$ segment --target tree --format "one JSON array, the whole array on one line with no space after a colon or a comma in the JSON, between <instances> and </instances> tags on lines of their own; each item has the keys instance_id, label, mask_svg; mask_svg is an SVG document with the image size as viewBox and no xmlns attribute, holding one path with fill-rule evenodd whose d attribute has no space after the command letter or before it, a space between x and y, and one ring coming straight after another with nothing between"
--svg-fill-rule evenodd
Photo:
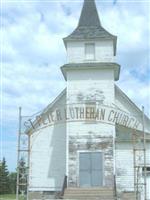
<instances>
[{"instance_id":1,"label":"tree","mask_svg":"<svg viewBox=\"0 0 150 200\"><path fill-rule=\"evenodd\" d=\"M11 194L15 194L16 192L16 187L17 177L17 173L15 172L11 172L9 175L9 184L10 192Z\"/></svg>"},{"instance_id":2,"label":"tree","mask_svg":"<svg viewBox=\"0 0 150 200\"><path fill-rule=\"evenodd\" d=\"M8 171L5 158L4 157L1 163L0 161L0 194L8 194L10 189L9 186L9 171Z\"/></svg>"}]
</instances>

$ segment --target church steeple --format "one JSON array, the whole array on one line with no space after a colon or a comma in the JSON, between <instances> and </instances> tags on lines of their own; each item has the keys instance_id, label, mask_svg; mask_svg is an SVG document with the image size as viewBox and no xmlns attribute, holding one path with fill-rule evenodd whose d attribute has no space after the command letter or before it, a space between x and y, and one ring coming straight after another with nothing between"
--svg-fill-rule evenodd
<instances>
[{"instance_id":1,"label":"church steeple","mask_svg":"<svg viewBox=\"0 0 150 200\"><path fill-rule=\"evenodd\" d=\"M88 41L95 40L109 40L113 41L113 51L114 57L116 54L116 49L117 37L113 35L104 29L101 24L100 21L95 3L95 0L84 0L84 2L81 14L77 28L73 31L70 35L63 39L64 41L65 46L67 47L67 43L71 41L79 41L84 40Z\"/></svg>"},{"instance_id":2,"label":"church steeple","mask_svg":"<svg viewBox=\"0 0 150 200\"><path fill-rule=\"evenodd\" d=\"M78 25L78 27L85 26L95 26L99 27L101 25L100 22L98 14L96 7L95 2L94 0L85 0L83 6L81 14Z\"/></svg>"}]
</instances>

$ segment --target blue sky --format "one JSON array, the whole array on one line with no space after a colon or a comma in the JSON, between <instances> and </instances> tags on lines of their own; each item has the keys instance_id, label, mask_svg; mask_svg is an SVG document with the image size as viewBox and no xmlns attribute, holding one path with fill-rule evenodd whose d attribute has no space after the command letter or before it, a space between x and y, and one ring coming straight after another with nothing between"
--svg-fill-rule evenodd
<instances>
[{"instance_id":1,"label":"blue sky","mask_svg":"<svg viewBox=\"0 0 150 200\"><path fill-rule=\"evenodd\" d=\"M10 1L6 0L1 5L1 82L1 141L1 156L5 156L8 164L9 170L14 171L16 166L16 154L18 123L18 107L22 105L23 115L31 115L47 106L65 87L65 82L61 73L60 68L66 61L66 53L62 38L66 36L74 30L77 25L80 14L83 0L61 1L38 1L34 0L26 1ZM118 36L117 51L117 61L121 66L121 72L120 79L117 83L124 92L140 107L144 104L146 113L150 116L150 49L150 19L150 3L147 1L130 1L128 0L116 1L115 5L113 0L105 1L97 0L96 2L101 22L104 28L113 34Z\"/></svg>"}]
</instances>

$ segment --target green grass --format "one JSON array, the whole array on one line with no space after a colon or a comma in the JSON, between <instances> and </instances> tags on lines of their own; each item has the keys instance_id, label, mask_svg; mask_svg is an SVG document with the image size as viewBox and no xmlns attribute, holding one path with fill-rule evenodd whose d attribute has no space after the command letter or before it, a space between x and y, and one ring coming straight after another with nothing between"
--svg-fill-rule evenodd
<instances>
[{"instance_id":1,"label":"green grass","mask_svg":"<svg viewBox=\"0 0 150 200\"><path fill-rule=\"evenodd\" d=\"M3 194L5 195L0 195L0 200L4 200L8 199L12 200L16 199L16 195L14 194Z\"/></svg>"},{"instance_id":2,"label":"green grass","mask_svg":"<svg viewBox=\"0 0 150 200\"><path fill-rule=\"evenodd\" d=\"M0 195L0 200L16 200L16 195L14 194L3 194L5 195ZM23 197L19 197L19 200L24 200Z\"/></svg>"}]
</instances>

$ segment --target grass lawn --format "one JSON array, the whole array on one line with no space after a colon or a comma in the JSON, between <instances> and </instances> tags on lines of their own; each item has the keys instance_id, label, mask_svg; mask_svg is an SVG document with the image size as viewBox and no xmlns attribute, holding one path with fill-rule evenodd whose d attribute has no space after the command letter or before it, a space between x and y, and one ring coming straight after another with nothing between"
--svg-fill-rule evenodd
<instances>
[{"instance_id":1,"label":"grass lawn","mask_svg":"<svg viewBox=\"0 0 150 200\"><path fill-rule=\"evenodd\" d=\"M16 195L14 194L0 194L0 200L16 200ZM23 196L20 195L19 198L19 200L25 200Z\"/></svg>"},{"instance_id":2,"label":"grass lawn","mask_svg":"<svg viewBox=\"0 0 150 200\"><path fill-rule=\"evenodd\" d=\"M7 194L3 195L0 195L0 200L16 200L16 195L14 194ZM23 197L20 197L19 200L24 200Z\"/></svg>"},{"instance_id":3,"label":"grass lawn","mask_svg":"<svg viewBox=\"0 0 150 200\"><path fill-rule=\"evenodd\" d=\"M16 195L14 194L1 194L0 196L0 200L15 200L16 199Z\"/></svg>"},{"instance_id":4,"label":"grass lawn","mask_svg":"<svg viewBox=\"0 0 150 200\"><path fill-rule=\"evenodd\" d=\"M14 194L3 194L5 195L0 195L0 200L5 200L7 199L10 200L8 199L12 200L16 199L16 195Z\"/></svg>"}]
</instances>

